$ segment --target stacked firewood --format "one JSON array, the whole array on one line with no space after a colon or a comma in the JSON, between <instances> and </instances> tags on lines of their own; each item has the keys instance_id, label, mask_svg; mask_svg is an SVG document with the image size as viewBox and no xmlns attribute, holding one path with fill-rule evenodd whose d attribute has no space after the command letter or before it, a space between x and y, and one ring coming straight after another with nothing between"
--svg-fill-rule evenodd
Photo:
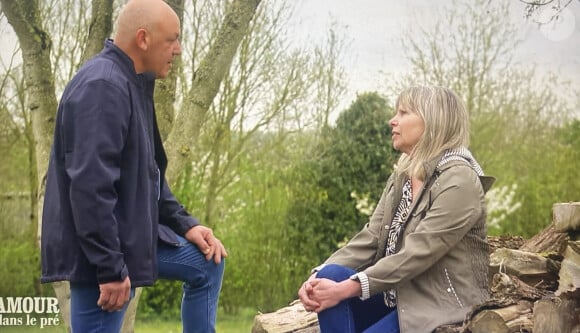
<instances>
[{"instance_id":1,"label":"stacked firewood","mask_svg":"<svg viewBox=\"0 0 580 333\"><path fill-rule=\"evenodd\" d=\"M474 308L467 316L464 323L437 328L434 333L580 333L580 202L555 204L553 208L553 221L549 226L530 239L524 240L520 237L506 236L489 238L490 248L490 286L493 296L489 301ZM295 301L288 306L272 313L260 313L255 317L252 333L319 333L316 314L306 312L299 301Z\"/></svg>"}]
</instances>

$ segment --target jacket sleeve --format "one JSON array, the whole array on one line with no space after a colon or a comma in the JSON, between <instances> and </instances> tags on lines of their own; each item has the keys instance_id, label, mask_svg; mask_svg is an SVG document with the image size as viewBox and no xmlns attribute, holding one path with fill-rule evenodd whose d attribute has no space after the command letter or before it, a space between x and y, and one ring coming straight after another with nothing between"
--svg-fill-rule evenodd
<instances>
[{"instance_id":1,"label":"jacket sleeve","mask_svg":"<svg viewBox=\"0 0 580 333\"><path fill-rule=\"evenodd\" d=\"M405 236L404 244L398 253L383 258L375 264L363 271L368 277L371 295L395 287L398 283L412 279L427 270L460 241L474 225L482 212L483 191L477 175L467 166L457 166L443 171L429 192L423 194L431 196L430 207L426 208L425 216L418 224L417 228Z\"/></svg>"},{"instance_id":2,"label":"jacket sleeve","mask_svg":"<svg viewBox=\"0 0 580 333\"><path fill-rule=\"evenodd\" d=\"M70 180L70 202L76 230L81 248L89 262L97 267L97 278L100 283L122 280L128 275L118 235L118 222L114 212L118 197L116 186L120 177L120 159L127 133L130 116L129 98L122 90L105 81L95 81L86 83L86 87L66 100L62 110L63 134L62 140L65 148L65 167Z\"/></svg>"},{"instance_id":3,"label":"jacket sleeve","mask_svg":"<svg viewBox=\"0 0 580 333\"><path fill-rule=\"evenodd\" d=\"M379 246L378 242L388 198L390 198L389 193L392 183L392 176L391 176L371 217L369 221L362 230L357 233L346 245L335 252L326 260L324 264L337 264L349 267L355 270L361 270L371 265L376 255L377 249Z\"/></svg>"},{"instance_id":4,"label":"jacket sleeve","mask_svg":"<svg viewBox=\"0 0 580 333\"><path fill-rule=\"evenodd\" d=\"M160 223L166 225L176 233L182 236L193 226L200 225L197 219L193 218L177 200L171 191L165 180L161 190L159 203Z\"/></svg>"}]
</instances>

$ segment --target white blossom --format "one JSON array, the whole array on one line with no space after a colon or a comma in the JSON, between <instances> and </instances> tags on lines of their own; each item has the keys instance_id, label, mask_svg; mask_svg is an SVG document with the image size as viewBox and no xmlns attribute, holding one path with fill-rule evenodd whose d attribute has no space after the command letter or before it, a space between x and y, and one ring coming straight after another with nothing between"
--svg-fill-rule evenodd
<instances>
[{"instance_id":1,"label":"white blossom","mask_svg":"<svg viewBox=\"0 0 580 333\"><path fill-rule=\"evenodd\" d=\"M486 200L488 215L487 222L489 227L499 229L501 223L511 214L521 207L521 203L513 201L517 188L517 184L508 185L494 188L487 192L486 196Z\"/></svg>"},{"instance_id":2,"label":"white blossom","mask_svg":"<svg viewBox=\"0 0 580 333\"><path fill-rule=\"evenodd\" d=\"M361 195L357 194L356 191L352 191L350 195L356 200L356 209L362 214L367 216L371 216L373 212L375 207L374 203L370 203L370 193L365 193Z\"/></svg>"}]
</instances>

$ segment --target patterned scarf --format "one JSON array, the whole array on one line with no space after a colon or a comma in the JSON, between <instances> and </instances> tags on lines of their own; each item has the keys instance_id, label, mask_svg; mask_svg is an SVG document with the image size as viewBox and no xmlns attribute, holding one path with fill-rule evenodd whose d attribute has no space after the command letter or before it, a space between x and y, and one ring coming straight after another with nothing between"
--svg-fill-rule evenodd
<instances>
[{"instance_id":1,"label":"patterned scarf","mask_svg":"<svg viewBox=\"0 0 580 333\"><path fill-rule=\"evenodd\" d=\"M404 228L404 224L407 219L412 202L412 191L411 180L407 179L403 185L402 198L399 204L389 230L386 249L386 256L387 256L397 253L396 246L397 242ZM394 289L390 289L385 292L385 303L390 307L396 307L396 293Z\"/></svg>"}]
</instances>

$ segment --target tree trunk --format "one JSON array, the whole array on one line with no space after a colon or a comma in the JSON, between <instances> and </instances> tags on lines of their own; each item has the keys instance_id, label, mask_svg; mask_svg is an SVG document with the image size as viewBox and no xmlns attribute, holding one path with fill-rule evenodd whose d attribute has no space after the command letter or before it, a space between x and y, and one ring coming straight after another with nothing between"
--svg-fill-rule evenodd
<instances>
[{"instance_id":1,"label":"tree trunk","mask_svg":"<svg viewBox=\"0 0 580 333\"><path fill-rule=\"evenodd\" d=\"M83 52L79 66L101 51L104 45L104 40L111 35L112 29L113 0L92 0L92 16L90 21L88 37Z\"/></svg>"},{"instance_id":2,"label":"tree trunk","mask_svg":"<svg viewBox=\"0 0 580 333\"><path fill-rule=\"evenodd\" d=\"M9 23L14 30L18 38L22 54L24 78L28 98L26 106L30 113L31 117L33 142L30 146L34 152L30 159L30 165L34 170L35 175L31 177L31 182L33 182L36 204L30 205L36 209L32 213L30 230L36 235L34 239L35 246L40 245L41 221L45 191L46 174L51 146L54 121L57 105L54 81L52 73L50 58L52 43L50 37L41 24L38 4L37 0L0 0L2 9ZM65 319L69 314L61 312Z\"/></svg>"},{"instance_id":3,"label":"tree trunk","mask_svg":"<svg viewBox=\"0 0 580 333\"><path fill-rule=\"evenodd\" d=\"M253 17L261 0L235 0L228 4L223 22L213 43L194 75L190 93L191 99L184 102L184 106L177 116L171 131L166 141L166 151L170 162L166 173L169 183L173 184L177 181L178 177L191 161L192 153L192 147L195 147L203 122L212 103L219 90L220 84L231 66L239 45L248 30L249 24Z\"/></svg>"},{"instance_id":4,"label":"tree trunk","mask_svg":"<svg viewBox=\"0 0 580 333\"><path fill-rule=\"evenodd\" d=\"M68 281L60 281L52 283L53 288L55 292L55 296L57 297L59 306L60 314L62 318L62 322L66 325L67 332L71 333L70 316L70 286Z\"/></svg>"},{"instance_id":5,"label":"tree trunk","mask_svg":"<svg viewBox=\"0 0 580 333\"><path fill-rule=\"evenodd\" d=\"M174 104L176 99L176 87L177 79L180 75L183 69L181 57L176 57L173 62L172 69L169 73L168 77L162 80L158 80L156 83L155 98L155 109L157 121L162 139L165 140L170 132L173 125L175 114ZM181 22L183 22L184 12L184 0L168 0L167 3L171 6L178 16Z\"/></svg>"},{"instance_id":6,"label":"tree trunk","mask_svg":"<svg viewBox=\"0 0 580 333\"><path fill-rule=\"evenodd\" d=\"M122 323L121 333L132 333L135 331L134 329L138 306L139 300L142 293L142 288L136 288L134 297L129 304L127 310L123 319L123 325Z\"/></svg>"},{"instance_id":7,"label":"tree trunk","mask_svg":"<svg viewBox=\"0 0 580 333\"><path fill-rule=\"evenodd\" d=\"M51 147L54 121L57 105L54 81L51 68L50 55L52 43L50 37L41 25L38 2L34 0L0 0L4 14L17 35L22 52L24 75L28 98L27 108L30 111L34 138L36 172L38 181L38 213L35 222L38 226L37 242L40 242L41 216L47 166Z\"/></svg>"}]
</instances>

